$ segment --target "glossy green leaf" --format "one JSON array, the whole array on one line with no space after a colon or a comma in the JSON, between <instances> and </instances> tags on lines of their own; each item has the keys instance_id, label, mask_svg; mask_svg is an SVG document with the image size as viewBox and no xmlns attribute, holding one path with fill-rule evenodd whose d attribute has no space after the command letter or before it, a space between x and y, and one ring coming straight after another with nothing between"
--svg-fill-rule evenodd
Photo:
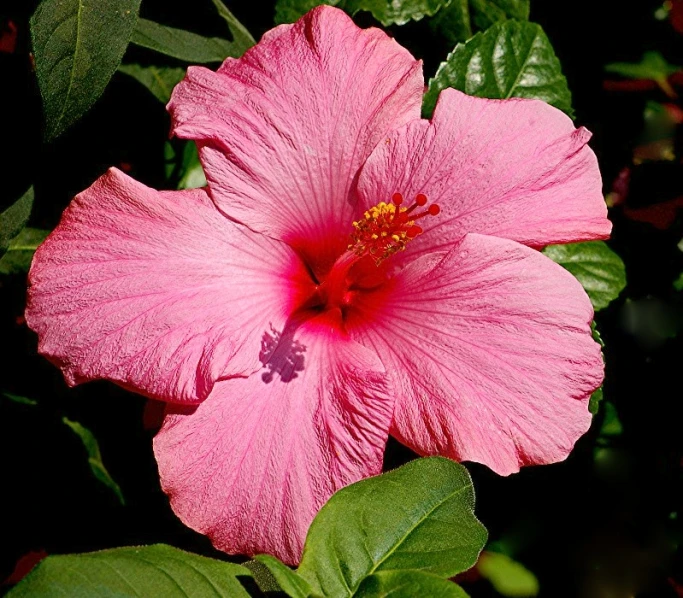
<instances>
[{"instance_id":1,"label":"glossy green leaf","mask_svg":"<svg viewBox=\"0 0 683 598\"><path fill-rule=\"evenodd\" d=\"M529 598L537 596L539 591L539 584L536 576L522 565L505 555L493 552L485 552L481 556L477 565L477 569L481 576L488 580L500 595L510 598Z\"/></svg>"},{"instance_id":2,"label":"glossy green leaf","mask_svg":"<svg viewBox=\"0 0 683 598\"><path fill-rule=\"evenodd\" d=\"M448 4L448 0L344 0L339 5L352 15L360 11L368 11L384 26L397 25L402 25L412 20L416 21L428 16L436 14L439 9Z\"/></svg>"},{"instance_id":3,"label":"glossy green leaf","mask_svg":"<svg viewBox=\"0 0 683 598\"><path fill-rule=\"evenodd\" d=\"M404 598L427 597L452 598L468 598L468 594L459 586L453 582L423 571L406 570L402 571L390 571L374 573L363 580L353 597L366 598Z\"/></svg>"},{"instance_id":4,"label":"glossy green leaf","mask_svg":"<svg viewBox=\"0 0 683 598\"><path fill-rule=\"evenodd\" d=\"M243 51L236 43L220 38L208 38L191 32L162 25L153 21L140 18L131 38L132 43L190 63L204 63L221 62L228 56L239 57Z\"/></svg>"},{"instance_id":5,"label":"glossy green leaf","mask_svg":"<svg viewBox=\"0 0 683 598\"><path fill-rule=\"evenodd\" d=\"M439 67L435 76L430 81L423 105L423 114L427 117L431 116L439 94L445 88L452 87L473 96L495 99L517 97L539 99L545 101L572 116L571 95L558 60L548 39L538 24L508 20L497 24L486 31L476 35L464 44L459 44Z\"/></svg>"},{"instance_id":6,"label":"glossy green leaf","mask_svg":"<svg viewBox=\"0 0 683 598\"><path fill-rule=\"evenodd\" d=\"M325 0L321 1L309 0L279 0L276 4L276 12L275 19L277 23L292 23L315 6L323 4L336 6L353 15L360 11L366 11L371 13L373 17L385 26L396 25L402 25L412 20L416 21L435 14L443 7L449 4L449 0Z\"/></svg>"},{"instance_id":7,"label":"glossy green leaf","mask_svg":"<svg viewBox=\"0 0 683 598\"><path fill-rule=\"evenodd\" d=\"M465 467L447 459L433 457L415 460L392 472L356 483L337 492L320 511L311 526L306 540L303 558L298 573L308 581L315 593L331 597L352 595L364 578L375 573L407 569L416 569L444 577L451 577L473 566L487 538L486 530L473 514L474 493L471 479Z\"/></svg>"},{"instance_id":8,"label":"glossy green leaf","mask_svg":"<svg viewBox=\"0 0 683 598\"><path fill-rule=\"evenodd\" d=\"M292 598L306 598L312 595L312 589L306 580L276 558L269 555L259 555L254 558L260 563L266 567L275 580L279 588L288 596ZM254 573L255 578L258 576ZM265 591L263 587L261 589Z\"/></svg>"},{"instance_id":9,"label":"glossy green leaf","mask_svg":"<svg viewBox=\"0 0 683 598\"><path fill-rule=\"evenodd\" d=\"M231 33L235 47L235 56L241 56L246 50L255 45L256 41L250 33L232 13L221 0L212 0L219 16L226 22Z\"/></svg>"},{"instance_id":10,"label":"glossy green leaf","mask_svg":"<svg viewBox=\"0 0 683 598\"><path fill-rule=\"evenodd\" d=\"M619 296L626 284L625 268L622 259L601 240L581 243L549 246L544 249L543 253L552 260L561 265L576 277L585 289L596 311L603 309Z\"/></svg>"},{"instance_id":11,"label":"glossy green leaf","mask_svg":"<svg viewBox=\"0 0 683 598\"><path fill-rule=\"evenodd\" d=\"M42 243L50 231L32 228L24 228L15 238L10 241L7 251L0 259L0 274L11 274L25 272L29 270L33 255L38 246Z\"/></svg>"},{"instance_id":12,"label":"glossy green leaf","mask_svg":"<svg viewBox=\"0 0 683 598\"><path fill-rule=\"evenodd\" d=\"M52 140L61 134L89 110L102 93L119 64L128 44L138 18L139 0L43 0L30 20L30 25L37 79L42 98L46 126L45 133L46 140Z\"/></svg>"},{"instance_id":13,"label":"glossy green leaf","mask_svg":"<svg viewBox=\"0 0 683 598\"><path fill-rule=\"evenodd\" d=\"M165 545L120 548L84 554L49 556L39 563L28 576L7 595L12 598L36 597L47 598L115 598L142 597L183 598L237 598L250 596L237 578L251 576L248 570L241 566L196 555Z\"/></svg>"},{"instance_id":14,"label":"glossy green leaf","mask_svg":"<svg viewBox=\"0 0 683 598\"><path fill-rule=\"evenodd\" d=\"M101 454L97 440L89 429L76 422L63 417L62 422L74 432L81 440L87 452L89 465L93 474L99 481L112 490L122 505L126 503L119 486L113 479L107 470L103 463Z\"/></svg>"},{"instance_id":15,"label":"glossy green leaf","mask_svg":"<svg viewBox=\"0 0 683 598\"><path fill-rule=\"evenodd\" d=\"M530 0L469 0L473 24L479 29L486 29L498 22L508 19L514 19L522 21L528 20L530 9Z\"/></svg>"},{"instance_id":16,"label":"glossy green leaf","mask_svg":"<svg viewBox=\"0 0 683 598\"><path fill-rule=\"evenodd\" d=\"M185 69L173 67L143 66L136 64L123 64L119 66L119 71L135 79L144 86L163 104L167 104L170 99L171 93L174 87L182 80L185 75Z\"/></svg>"},{"instance_id":17,"label":"glossy green leaf","mask_svg":"<svg viewBox=\"0 0 683 598\"><path fill-rule=\"evenodd\" d=\"M429 23L430 27L438 34L444 37L450 46L468 40L473 34L469 4L469 0L452 0L449 4L437 13Z\"/></svg>"},{"instance_id":18,"label":"glossy green leaf","mask_svg":"<svg viewBox=\"0 0 683 598\"><path fill-rule=\"evenodd\" d=\"M437 13L430 23L431 27L452 45L469 40L475 30L485 30L497 22L509 19L524 21L529 19L530 0L452 0L449 4Z\"/></svg>"},{"instance_id":19,"label":"glossy green leaf","mask_svg":"<svg viewBox=\"0 0 683 598\"><path fill-rule=\"evenodd\" d=\"M32 210L34 199L34 191L31 186L19 199L6 209L0 213L0 257L7 251L12 240L19 234L26 224L30 216Z\"/></svg>"}]
</instances>

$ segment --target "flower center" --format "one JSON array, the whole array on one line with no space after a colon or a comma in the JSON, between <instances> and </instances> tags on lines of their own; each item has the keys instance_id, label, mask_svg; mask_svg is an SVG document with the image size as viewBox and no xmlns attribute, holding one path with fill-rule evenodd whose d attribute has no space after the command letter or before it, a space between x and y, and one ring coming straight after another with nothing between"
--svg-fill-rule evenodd
<instances>
[{"instance_id":1,"label":"flower center","mask_svg":"<svg viewBox=\"0 0 683 598\"><path fill-rule=\"evenodd\" d=\"M358 221L353 222L353 229L347 249L336 261L321 283L317 287L314 295L309 303L311 307L316 306L320 309L341 309L343 313L354 304L371 294L380 290L388 279L386 269L379 267L388 257L406 248L407 244L424 231L416 222L427 216L436 216L440 211L438 204L432 204L427 207L428 200L424 194L418 194L413 204L408 207L403 206L403 196L399 193L394 193L391 203L381 202L367 210Z\"/></svg>"},{"instance_id":2,"label":"flower center","mask_svg":"<svg viewBox=\"0 0 683 598\"><path fill-rule=\"evenodd\" d=\"M394 193L392 197L392 203L381 202L364 213L364 218L353 222L354 230L351 234L351 242L347 249L359 257L370 256L377 265L398 251L405 250L407 243L423 232L422 228L416 224L417 220L429 215L435 216L439 214L441 208L436 204L432 204L424 211L417 213L417 208L426 206L428 200L424 194L418 194L413 204L407 208L402 206L404 197L399 193Z\"/></svg>"}]
</instances>

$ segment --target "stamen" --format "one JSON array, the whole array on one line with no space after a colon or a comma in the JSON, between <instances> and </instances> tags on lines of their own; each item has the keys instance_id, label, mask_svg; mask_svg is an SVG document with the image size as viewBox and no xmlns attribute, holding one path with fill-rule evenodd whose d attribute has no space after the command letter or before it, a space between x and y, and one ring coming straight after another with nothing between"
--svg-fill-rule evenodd
<instances>
[{"instance_id":1,"label":"stamen","mask_svg":"<svg viewBox=\"0 0 683 598\"><path fill-rule=\"evenodd\" d=\"M351 235L351 242L347 248L358 256L370 255L378 265L384 260L395 253L404 250L408 242L423 232L422 228L416 225L415 221L429 215L434 217L440 213L440 207L434 203L421 213L411 214L419 207L424 207L428 201L426 195L422 193L416 195L415 202L407 208L400 206L403 202L403 197L401 193L394 193L391 198L392 203L381 202L364 213L364 218L353 223L354 230Z\"/></svg>"}]
</instances>

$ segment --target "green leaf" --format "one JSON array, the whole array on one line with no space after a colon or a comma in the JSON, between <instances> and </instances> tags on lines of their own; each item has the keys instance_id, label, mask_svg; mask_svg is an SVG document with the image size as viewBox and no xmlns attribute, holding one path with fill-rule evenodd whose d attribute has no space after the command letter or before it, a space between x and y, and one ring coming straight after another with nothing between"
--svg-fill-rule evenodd
<instances>
[{"instance_id":1,"label":"green leaf","mask_svg":"<svg viewBox=\"0 0 683 598\"><path fill-rule=\"evenodd\" d=\"M585 289L596 311L603 309L616 299L625 287L626 283L625 268L622 259L602 241L587 242L561 245L548 246L542 251L546 256L562 266L576 277Z\"/></svg>"},{"instance_id":2,"label":"green leaf","mask_svg":"<svg viewBox=\"0 0 683 598\"><path fill-rule=\"evenodd\" d=\"M389 571L372 574L363 580L354 596L366 598L404 598L427 597L452 598L468 598L468 594L457 584L429 573L411 570Z\"/></svg>"},{"instance_id":3,"label":"green leaf","mask_svg":"<svg viewBox=\"0 0 683 598\"><path fill-rule=\"evenodd\" d=\"M431 16L444 6L448 4L448 0L343 0L340 6L352 15L360 11L369 11L373 17L385 26L396 25L402 25L412 20L417 21L427 16Z\"/></svg>"},{"instance_id":4,"label":"green leaf","mask_svg":"<svg viewBox=\"0 0 683 598\"><path fill-rule=\"evenodd\" d=\"M676 291L682 291L683 289L683 272L682 272L673 283L673 286Z\"/></svg>"},{"instance_id":5,"label":"green leaf","mask_svg":"<svg viewBox=\"0 0 683 598\"><path fill-rule=\"evenodd\" d=\"M31 228L24 228L15 238L10 241L7 251L0 259L0 274L11 274L24 272L28 272L33 255L38 246L45 240L50 231L46 230Z\"/></svg>"},{"instance_id":6,"label":"green leaf","mask_svg":"<svg viewBox=\"0 0 683 598\"><path fill-rule=\"evenodd\" d=\"M402 25L412 20L416 21L428 16L432 16L449 3L449 0L325 0L321 1L309 0L278 0L276 4L276 12L275 19L276 23L292 23L312 8L322 4L336 6L343 9L352 16L360 11L366 11L371 13L373 17L385 26L396 25Z\"/></svg>"},{"instance_id":7,"label":"green leaf","mask_svg":"<svg viewBox=\"0 0 683 598\"><path fill-rule=\"evenodd\" d=\"M536 576L522 565L505 555L493 552L485 552L481 556L477 566L478 572L491 583L498 593L509 598L525 598L538 596L539 584Z\"/></svg>"},{"instance_id":8,"label":"green leaf","mask_svg":"<svg viewBox=\"0 0 683 598\"><path fill-rule=\"evenodd\" d=\"M443 36L452 47L459 42L465 41L471 37L473 33L471 22L470 9L468 0L451 0L450 4L439 11L429 23L430 27L438 34Z\"/></svg>"},{"instance_id":9,"label":"green leaf","mask_svg":"<svg viewBox=\"0 0 683 598\"><path fill-rule=\"evenodd\" d=\"M119 548L84 554L49 556L39 563L7 596L14 598L34 597L49 598L115 598L138 597L188 598L237 598L250 596L239 581L238 577L251 577L249 571L241 566L196 555L165 545Z\"/></svg>"},{"instance_id":10,"label":"green leaf","mask_svg":"<svg viewBox=\"0 0 683 598\"><path fill-rule=\"evenodd\" d=\"M236 43L220 38L208 38L191 32L162 25L153 21L140 18L131 39L132 43L190 63L203 63L222 62L228 56L239 57L243 51Z\"/></svg>"},{"instance_id":11,"label":"green leaf","mask_svg":"<svg viewBox=\"0 0 683 598\"><path fill-rule=\"evenodd\" d=\"M493 26L483 33L479 33L464 44L459 44L439 67L435 76L430 81L423 105L423 114L427 117L431 116L440 92L449 86L474 96L495 99L515 97L539 99L545 101L572 116L571 95L558 60L548 39L538 24L508 20Z\"/></svg>"},{"instance_id":12,"label":"green leaf","mask_svg":"<svg viewBox=\"0 0 683 598\"><path fill-rule=\"evenodd\" d=\"M530 0L469 0L473 23L479 29L487 29L497 22L509 19L516 19L522 21L528 20L530 9Z\"/></svg>"},{"instance_id":13,"label":"green leaf","mask_svg":"<svg viewBox=\"0 0 683 598\"><path fill-rule=\"evenodd\" d=\"M613 403L607 401L604 405L604 417L602 426L600 430L600 437L613 437L620 436L623 432L623 427L618 415L616 408Z\"/></svg>"},{"instance_id":14,"label":"green leaf","mask_svg":"<svg viewBox=\"0 0 683 598\"><path fill-rule=\"evenodd\" d=\"M21 404L32 406L38 405L38 401L25 397L6 392L2 392L3 396L16 403Z\"/></svg>"},{"instance_id":15,"label":"green leaf","mask_svg":"<svg viewBox=\"0 0 683 598\"><path fill-rule=\"evenodd\" d=\"M659 52L654 51L644 52L642 59L639 63L628 63L618 62L605 65L605 71L615 73L627 78L638 79L645 79L657 81L666 80L670 75L675 73L683 68L679 66L669 64Z\"/></svg>"},{"instance_id":16,"label":"green leaf","mask_svg":"<svg viewBox=\"0 0 683 598\"><path fill-rule=\"evenodd\" d=\"M191 189L206 186L207 182L199 157L195 142L190 141L185 145L180 166L180 171L181 175L178 185L178 189Z\"/></svg>"},{"instance_id":17,"label":"green leaf","mask_svg":"<svg viewBox=\"0 0 683 598\"><path fill-rule=\"evenodd\" d=\"M443 36L451 45L468 40L476 29L483 30L487 29L497 22L509 19L516 19L524 22L529 19L530 0L452 0L449 4L437 13L430 23L431 27L439 34Z\"/></svg>"},{"instance_id":18,"label":"green leaf","mask_svg":"<svg viewBox=\"0 0 683 598\"><path fill-rule=\"evenodd\" d=\"M38 85L41 93L46 124L45 137L49 141L60 135L89 110L102 93L119 64L125 51L138 18L139 0L43 0L30 20L31 33Z\"/></svg>"},{"instance_id":19,"label":"green leaf","mask_svg":"<svg viewBox=\"0 0 683 598\"><path fill-rule=\"evenodd\" d=\"M168 104L173 88L185 77L185 69L172 67L144 66L137 64L121 64L117 70L135 79L149 90L158 100L164 104Z\"/></svg>"},{"instance_id":20,"label":"green leaf","mask_svg":"<svg viewBox=\"0 0 683 598\"><path fill-rule=\"evenodd\" d=\"M63 416L62 422L70 428L81 440L87 452L89 465L94 476L102 483L113 491L122 505L126 503L119 486L113 479L105 467L103 463L98 443L91 431L80 424Z\"/></svg>"},{"instance_id":21,"label":"green leaf","mask_svg":"<svg viewBox=\"0 0 683 598\"><path fill-rule=\"evenodd\" d=\"M652 80L656 82L664 92L672 98L676 98L677 94L668 81L669 76L683 69L683 67L669 64L659 52L653 51L649 51L644 53L640 63L625 63L619 62L606 65L604 69L608 72L612 72L627 78Z\"/></svg>"},{"instance_id":22,"label":"green leaf","mask_svg":"<svg viewBox=\"0 0 683 598\"><path fill-rule=\"evenodd\" d=\"M292 598L306 598L312 595L312 589L306 580L276 558L269 555L259 555L254 558L267 568L274 578L280 589Z\"/></svg>"},{"instance_id":23,"label":"green leaf","mask_svg":"<svg viewBox=\"0 0 683 598\"><path fill-rule=\"evenodd\" d=\"M18 200L0 214L0 256L2 256L8 249L11 242L21 231L26 224L30 216L34 200L34 191L32 186Z\"/></svg>"},{"instance_id":24,"label":"green leaf","mask_svg":"<svg viewBox=\"0 0 683 598\"><path fill-rule=\"evenodd\" d=\"M589 400L588 410L592 415L596 415L598 413L600 404L603 401L604 395L603 387L601 386L593 392Z\"/></svg>"},{"instance_id":25,"label":"green leaf","mask_svg":"<svg viewBox=\"0 0 683 598\"><path fill-rule=\"evenodd\" d=\"M342 0L277 0L275 7L275 24L292 23L299 19L304 14L316 6L321 5L328 5L335 6L339 5Z\"/></svg>"},{"instance_id":26,"label":"green leaf","mask_svg":"<svg viewBox=\"0 0 683 598\"><path fill-rule=\"evenodd\" d=\"M603 386L601 386L593 392L589 400L588 409L591 414L595 415L598 413L600 405L604 397L603 390ZM601 346L601 356L604 363L604 352L603 352L605 345L595 322L594 320L591 324L592 338Z\"/></svg>"},{"instance_id":27,"label":"green leaf","mask_svg":"<svg viewBox=\"0 0 683 598\"><path fill-rule=\"evenodd\" d=\"M227 24L232 35L235 46L235 56L241 56L246 50L255 45L256 41L246 28L241 24L227 7L221 0L212 0L213 3L219 15Z\"/></svg>"},{"instance_id":28,"label":"green leaf","mask_svg":"<svg viewBox=\"0 0 683 598\"><path fill-rule=\"evenodd\" d=\"M487 538L486 530L473 514L474 496L472 482L465 467L447 459L434 457L415 460L394 471L356 483L337 492L320 511L311 526L306 540L303 557L298 573L306 579L316 593L326 596L350 596L367 576L380 572L407 569L416 569L444 577L451 577L473 566Z\"/></svg>"}]
</instances>

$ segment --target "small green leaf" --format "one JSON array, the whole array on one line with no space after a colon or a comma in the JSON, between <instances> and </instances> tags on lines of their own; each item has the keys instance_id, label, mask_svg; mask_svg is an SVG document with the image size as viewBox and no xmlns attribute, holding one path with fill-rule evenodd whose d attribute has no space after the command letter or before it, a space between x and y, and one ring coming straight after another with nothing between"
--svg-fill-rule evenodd
<instances>
[{"instance_id":1,"label":"small green leaf","mask_svg":"<svg viewBox=\"0 0 683 598\"><path fill-rule=\"evenodd\" d=\"M94 476L102 483L113 491L122 505L126 503L119 486L113 479L106 469L103 463L98 443L92 432L77 422L72 421L63 416L62 421L66 425L80 438L87 452L89 465Z\"/></svg>"},{"instance_id":2,"label":"small green leaf","mask_svg":"<svg viewBox=\"0 0 683 598\"><path fill-rule=\"evenodd\" d=\"M675 290L679 291L683 290L683 272L682 272L673 283L673 286Z\"/></svg>"},{"instance_id":3,"label":"small green leaf","mask_svg":"<svg viewBox=\"0 0 683 598\"><path fill-rule=\"evenodd\" d=\"M232 35L235 46L235 56L241 56L246 50L255 45L256 41L247 29L241 24L227 7L221 0L212 0L213 3L219 15L227 24Z\"/></svg>"},{"instance_id":4,"label":"small green leaf","mask_svg":"<svg viewBox=\"0 0 683 598\"><path fill-rule=\"evenodd\" d=\"M325 0L321 1L307 0L278 0L276 4L276 14L275 19L276 23L290 23L295 21L312 8L319 5L330 5L339 7L351 15L355 15L358 11L366 11L371 13L373 17L385 26L396 25L402 25L412 20L416 21L435 14L443 7L449 4L449 0Z\"/></svg>"},{"instance_id":5,"label":"small green leaf","mask_svg":"<svg viewBox=\"0 0 683 598\"><path fill-rule=\"evenodd\" d=\"M430 81L423 105L423 115L428 118L432 114L440 92L449 86L474 96L495 99L518 97L543 100L572 116L571 95L558 60L548 39L538 24L508 20L493 26L483 33L479 33L464 44L459 44L439 67L435 76Z\"/></svg>"},{"instance_id":6,"label":"small green leaf","mask_svg":"<svg viewBox=\"0 0 683 598\"><path fill-rule=\"evenodd\" d=\"M23 581L7 594L12 598L36 597L47 598L62 598L66 596L74 598L125 598L132 597L195 598L237 598L250 596L237 578L251 576L248 570L241 566L196 555L165 545L118 548L83 554L49 556L39 563Z\"/></svg>"},{"instance_id":7,"label":"small green leaf","mask_svg":"<svg viewBox=\"0 0 683 598\"><path fill-rule=\"evenodd\" d=\"M601 386L593 392L589 400L588 410L592 415L596 415L599 411L599 407L604 397L603 391L603 387Z\"/></svg>"},{"instance_id":8,"label":"small green leaf","mask_svg":"<svg viewBox=\"0 0 683 598\"><path fill-rule=\"evenodd\" d=\"M623 432L623 427L618 415L616 408L613 403L608 401L604 403L604 417L602 426L600 432L600 437L613 437L620 436Z\"/></svg>"},{"instance_id":9,"label":"small green leaf","mask_svg":"<svg viewBox=\"0 0 683 598\"><path fill-rule=\"evenodd\" d=\"M312 590L307 581L276 558L269 555L259 555L254 558L266 567L275 579L280 589L286 594L292 598L306 598L312 595Z\"/></svg>"},{"instance_id":10,"label":"small green leaf","mask_svg":"<svg viewBox=\"0 0 683 598\"><path fill-rule=\"evenodd\" d=\"M654 51L644 52L643 57L639 63L627 63L619 62L607 64L604 69L608 72L615 73L627 78L638 79L645 79L658 81L667 79L670 75L675 73L682 69L683 67L669 64L659 52Z\"/></svg>"},{"instance_id":11,"label":"small green leaf","mask_svg":"<svg viewBox=\"0 0 683 598\"><path fill-rule=\"evenodd\" d=\"M516 19L522 21L529 19L530 0L452 0L449 4L437 13L430 23L431 27L439 34L443 36L451 45L469 40L475 30L483 30L487 29L497 22L509 19Z\"/></svg>"},{"instance_id":12,"label":"small green leaf","mask_svg":"<svg viewBox=\"0 0 683 598\"><path fill-rule=\"evenodd\" d=\"M131 39L132 43L190 63L203 63L222 62L228 56L239 57L243 51L236 43L220 38L207 38L191 32L162 25L153 21L140 18Z\"/></svg>"},{"instance_id":13,"label":"small green leaf","mask_svg":"<svg viewBox=\"0 0 683 598\"><path fill-rule=\"evenodd\" d=\"M195 142L189 141L184 147L180 169L181 176L178 185L178 189L191 189L206 186L207 182L199 157Z\"/></svg>"},{"instance_id":14,"label":"small green leaf","mask_svg":"<svg viewBox=\"0 0 683 598\"><path fill-rule=\"evenodd\" d=\"M363 580L354 595L363 598L404 598L427 597L452 598L468 598L468 594L459 586L455 583L432 574L421 571L409 570L391 571L374 573Z\"/></svg>"},{"instance_id":15,"label":"small green leaf","mask_svg":"<svg viewBox=\"0 0 683 598\"><path fill-rule=\"evenodd\" d=\"M50 231L32 228L24 228L15 238L11 240L6 253L0 259L0 274L11 274L25 272L29 270L33 255L38 246L45 240Z\"/></svg>"},{"instance_id":16,"label":"small green leaf","mask_svg":"<svg viewBox=\"0 0 683 598\"><path fill-rule=\"evenodd\" d=\"M427 16L432 16L444 6L448 4L448 0L343 0L340 6L352 15L360 11L366 11L371 13L373 17L385 26L396 25L402 25L412 20L417 21Z\"/></svg>"},{"instance_id":17,"label":"small green leaf","mask_svg":"<svg viewBox=\"0 0 683 598\"><path fill-rule=\"evenodd\" d=\"M450 4L439 11L429 23L430 27L438 34L444 37L447 42L452 46L456 44L467 40L472 37L473 32L472 28L469 3L468 0L451 0Z\"/></svg>"},{"instance_id":18,"label":"small green leaf","mask_svg":"<svg viewBox=\"0 0 683 598\"><path fill-rule=\"evenodd\" d=\"M306 540L303 557L298 573L306 579L316 593L326 596L351 596L367 576L381 572L408 569L416 569L443 577L451 577L473 566L487 538L486 530L473 514L474 498L472 482L465 467L447 459L434 457L415 460L394 471L356 483L337 492L320 511L311 526Z\"/></svg>"},{"instance_id":19,"label":"small green leaf","mask_svg":"<svg viewBox=\"0 0 683 598\"><path fill-rule=\"evenodd\" d=\"M656 82L664 92L672 98L676 98L677 94L668 81L669 76L683 69L683 67L669 64L659 52L653 51L649 51L644 53L640 63L625 63L619 62L606 65L604 69L608 72L612 72L627 78L652 80Z\"/></svg>"},{"instance_id":20,"label":"small green leaf","mask_svg":"<svg viewBox=\"0 0 683 598\"><path fill-rule=\"evenodd\" d=\"M140 0L43 0L30 20L31 33L38 85L41 93L46 124L45 137L49 141L60 135L89 110L102 93L119 64L125 51L138 18Z\"/></svg>"},{"instance_id":21,"label":"small green leaf","mask_svg":"<svg viewBox=\"0 0 683 598\"><path fill-rule=\"evenodd\" d=\"M591 414L595 415L598 413L600 405L604 398L603 391L603 386L601 386L593 392L589 400L588 409ZM591 324L592 338L601 346L601 356L604 363L604 352L603 352L605 345L595 322L594 320Z\"/></svg>"},{"instance_id":22,"label":"small green leaf","mask_svg":"<svg viewBox=\"0 0 683 598\"><path fill-rule=\"evenodd\" d=\"M12 240L19 234L26 224L30 216L34 200L34 191L32 186L18 200L0 214L0 257L6 252Z\"/></svg>"},{"instance_id":23,"label":"small green leaf","mask_svg":"<svg viewBox=\"0 0 683 598\"><path fill-rule=\"evenodd\" d=\"M342 0L277 0L275 7L275 24L293 23L310 10L316 6L321 5L328 5L335 6L339 5Z\"/></svg>"},{"instance_id":24,"label":"small green leaf","mask_svg":"<svg viewBox=\"0 0 683 598\"><path fill-rule=\"evenodd\" d=\"M36 400L6 392L2 392L3 396L16 403L21 404L32 406L38 405L38 402Z\"/></svg>"},{"instance_id":25,"label":"small green leaf","mask_svg":"<svg viewBox=\"0 0 683 598\"><path fill-rule=\"evenodd\" d=\"M585 289L596 311L603 309L616 299L625 287L626 283L625 268L622 259L602 241L593 241L589 242L549 246L544 249L543 254L562 266L576 277Z\"/></svg>"},{"instance_id":26,"label":"small green leaf","mask_svg":"<svg viewBox=\"0 0 683 598\"><path fill-rule=\"evenodd\" d=\"M537 596L539 591L539 584L536 576L522 565L505 555L493 552L484 552L481 556L476 568L482 576L490 582L498 593L509 598L528 598Z\"/></svg>"},{"instance_id":27,"label":"small green leaf","mask_svg":"<svg viewBox=\"0 0 683 598\"><path fill-rule=\"evenodd\" d=\"M530 9L530 0L469 0L473 23L479 29L487 29L497 22L509 19L514 19L522 21L528 20Z\"/></svg>"},{"instance_id":28,"label":"small green leaf","mask_svg":"<svg viewBox=\"0 0 683 598\"><path fill-rule=\"evenodd\" d=\"M185 69L173 67L143 66L136 64L121 64L117 70L135 79L149 90L158 100L164 104L168 103L173 89L185 76Z\"/></svg>"}]
</instances>

